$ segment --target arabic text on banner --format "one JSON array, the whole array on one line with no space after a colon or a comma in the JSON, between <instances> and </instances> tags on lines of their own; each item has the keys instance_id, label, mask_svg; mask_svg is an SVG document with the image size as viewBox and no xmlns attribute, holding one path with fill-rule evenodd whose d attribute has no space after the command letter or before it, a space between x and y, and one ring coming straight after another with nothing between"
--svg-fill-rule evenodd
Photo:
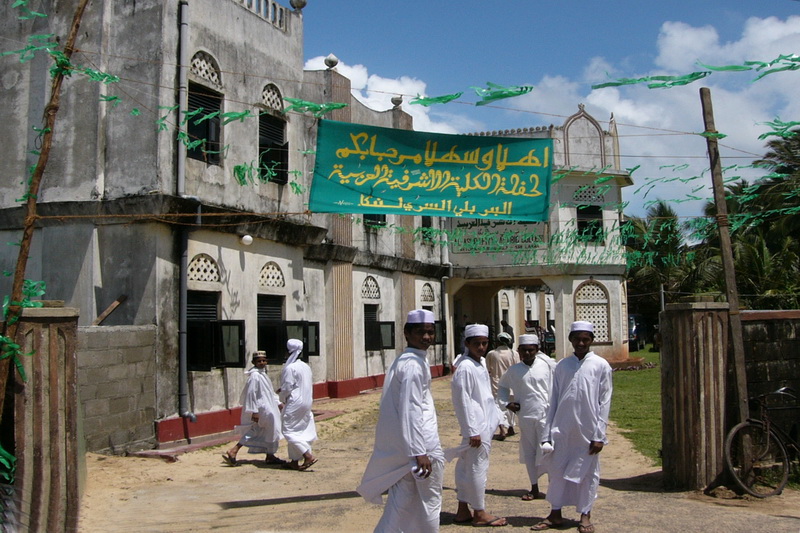
<instances>
[{"instance_id":1,"label":"arabic text on banner","mask_svg":"<svg viewBox=\"0 0 800 533\"><path fill-rule=\"evenodd\" d=\"M552 140L439 134L369 126L325 120L319 123L316 161L310 199L310 210L316 212L422 215L536 221L547 221L552 162Z\"/></svg>"}]
</instances>

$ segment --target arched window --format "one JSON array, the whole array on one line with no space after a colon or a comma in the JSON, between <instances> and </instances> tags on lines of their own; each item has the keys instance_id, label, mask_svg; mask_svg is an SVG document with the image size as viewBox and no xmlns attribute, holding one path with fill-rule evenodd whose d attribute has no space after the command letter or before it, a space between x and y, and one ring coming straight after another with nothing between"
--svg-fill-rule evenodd
<instances>
[{"instance_id":1,"label":"arched window","mask_svg":"<svg viewBox=\"0 0 800 533\"><path fill-rule=\"evenodd\" d=\"M280 288L285 287L285 278L279 266L274 262L271 261L266 263L261 270L259 278L259 287Z\"/></svg>"},{"instance_id":2,"label":"arched window","mask_svg":"<svg viewBox=\"0 0 800 533\"><path fill-rule=\"evenodd\" d=\"M587 281L579 286L575 293L574 301L575 307L575 319L579 321L586 321L591 322L594 326L594 330L595 342L609 342L609 300L607 291L601 284L595 281Z\"/></svg>"},{"instance_id":3,"label":"arched window","mask_svg":"<svg viewBox=\"0 0 800 533\"><path fill-rule=\"evenodd\" d=\"M188 281L214 282L220 282L221 280L219 268L215 260L209 255L201 253L194 257L188 266Z\"/></svg>"},{"instance_id":4,"label":"arched window","mask_svg":"<svg viewBox=\"0 0 800 533\"><path fill-rule=\"evenodd\" d=\"M361 293L362 298L367 299L372 299L379 300L381 296L379 286L376 279L372 276L367 276L362 285Z\"/></svg>"},{"instance_id":5,"label":"arched window","mask_svg":"<svg viewBox=\"0 0 800 533\"><path fill-rule=\"evenodd\" d=\"M421 293L421 297L420 299L422 303L435 303L435 297L434 292L432 287L429 283L425 283L422 287Z\"/></svg>"}]
</instances>

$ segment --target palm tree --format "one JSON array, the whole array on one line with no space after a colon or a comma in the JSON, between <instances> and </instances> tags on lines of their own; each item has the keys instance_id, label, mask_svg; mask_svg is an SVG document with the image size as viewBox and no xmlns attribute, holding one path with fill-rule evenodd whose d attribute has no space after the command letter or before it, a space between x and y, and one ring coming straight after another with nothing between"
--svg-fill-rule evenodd
<instances>
[{"instance_id":1,"label":"palm tree","mask_svg":"<svg viewBox=\"0 0 800 533\"><path fill-rule=\"evenodd\" d=\"M649 206L645 219L634 217L629 220L629 238L626 244L628 249L629 265L628 283L629 299L633 307L650 318L654 318L660 309L659 288L663 286L667 294L684 292L688 289L686 280L692 277L686 275L694 269L687 261L689 249L686 244L682 228L675 210L662 199Z\"/></svg>"}]
</instances>

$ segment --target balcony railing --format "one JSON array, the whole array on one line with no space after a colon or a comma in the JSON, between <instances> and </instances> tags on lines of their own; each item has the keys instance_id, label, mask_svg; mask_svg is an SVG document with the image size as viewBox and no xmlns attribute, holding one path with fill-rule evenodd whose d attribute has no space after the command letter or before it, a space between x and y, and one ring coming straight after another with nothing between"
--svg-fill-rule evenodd
<instances>
[{"instance_id":1,"label":"balcony railing","mask_svg":"<svg viewBox=\"0 0 800 533\"><path fill-rule=\"evenodd\" d=\"M287 8L281 6L278 2L271 0L237 0L240 4L282 31L287 31L287 21L288 15Z\"/></svg>"}]
</instances>

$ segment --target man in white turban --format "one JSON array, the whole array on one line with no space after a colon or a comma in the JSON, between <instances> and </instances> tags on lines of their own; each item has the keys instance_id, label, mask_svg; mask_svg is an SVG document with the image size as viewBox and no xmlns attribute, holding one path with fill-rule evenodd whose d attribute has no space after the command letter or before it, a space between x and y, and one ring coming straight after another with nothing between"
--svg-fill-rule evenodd
<instances>
[{"instance_id":1,"label":"man in white turban","mask_svg":"<svg viewBox=\"0 0 800 533\"><path fill-rule=\"evenodd\" d=\"M554 380L544 433L543 441L553 445L553 450L548 464L549 484L547 499L551 505L551 511L546 519L532 527L533 531L556 528L563 524L562 507L573 504L580 514L579 533L594 533L594 527L591 521L591 510L596 497L600 478L599 455L607 441L606 435L612 392L612 371L607 361L589 350L594 339L593 324L579 320L571 325L569 339L573 347L573 354L559 361L554 372Z\"/></svg>"},{"instance_id":2,"label":"man in white turban","mask_svg":"<svg viewBox=\"0 0 800 533\"><path fill-rule=\"evenodd\" d=\"M506 518L493 516L485 511L485 489L488 471L492 437L499 423L501 413L492 395L489 375L481 361L488 348L488 326L473 323L465 328L465 344L467 352L458 363L451 385L452 399L462 438L462 446L447 450L447 460L459 457L455 471L455 480L458 503L458 509L453 522L461 524L472 523L473 526L503 526L507 524Z\"/></svg>"},{"instance_id":3,"label":"man in white turban","mask_svg":"<svg viewBox=\"0 0 800 533\"><path fill-rule=\"evenodd\" d=\"M431 391L431 375L426 352L435 340L435 321L433 313L426 309L409 311L404 329L407 346L399 357L393 362L385 376L373 452L357 491L369 502L381 504L382 492L389 491L383 514L374 532L434 533L439 531L444 458L439 439L437 418Z\"/></svg>"},{"instance_id":4,"label":"man in white turban","mask_svg":"<svg viewBox=\"0 0 800 533\"><path fill-rule=\"evenodd\" d=\"M520 362L519 354L512 348L513 344L513 337L508 333L502 332L497 335L497 347L487 353L485 360L488 373L489 373L492 393L496 401L498 397L498 384L501 378L510 367L515 364ZM499 427L499 434L492 436L493 439L502 441L508 436L514 435L514 425L515 415L513 411L505 409L505 403L498 402L498 406L501 410L501 415Z\"/></svg>"},{"instance_id":5,"label":"man in white turban","mask_svg":"<svg viewBox=\"0 0 800 533\"><path fill-rule=\"evenodd\" d=\"M283 433L288 445L289 462L287 468L303 471L309 468L318 461L312 452L311 445L317 438L314 417L311 410L313 397L313 378L311 369L300 357L303 347L302 341L295 339L290 339L287 343L287 359L281 373L281 386L279 390L279 395L283 405ZM303 464L298 462L303 458Z\"/></svg>"},{"instance_id":6,"label":"man in white turban","mask_svg":"<svg viewBox=\"0 0 800 533\"><path fill-rule=\"evenodd\" d=\"M542 465L543 454L541 447L543 432L556 363L553 359L539 351L539 341L537 335L520 335L518 350L522 361L510 367L502 377L498 385L498 401L508 410L517 413L520 431L519 458L520 463L525 464L531 485L531 490L522 496L522 500L528 501L536 499L542 499L546 496L539 490L538 479L544 472Z\"/></svg>"},{"instance_id":7,"label":"man in white turban","mask_svg":"<svg viewBox=\"0 0 800 533\"><path fill-rule=\"evenodd\" d=\"M281 417L278 397L274 391L272 383L266 372L268 359L265 352L258 351L253 353L252 359L253 367L246 371L248 377L241 394L240 401L242 408L240 425L236 426L236 432L242 434L241 438L232 448L222 455L225 462L230 466L237 466L237 454L243 445L248 448L248 453L266 453L266 464L285 464L285 461L275 456L281 437Z\"/></svg>"}]
</instances>

